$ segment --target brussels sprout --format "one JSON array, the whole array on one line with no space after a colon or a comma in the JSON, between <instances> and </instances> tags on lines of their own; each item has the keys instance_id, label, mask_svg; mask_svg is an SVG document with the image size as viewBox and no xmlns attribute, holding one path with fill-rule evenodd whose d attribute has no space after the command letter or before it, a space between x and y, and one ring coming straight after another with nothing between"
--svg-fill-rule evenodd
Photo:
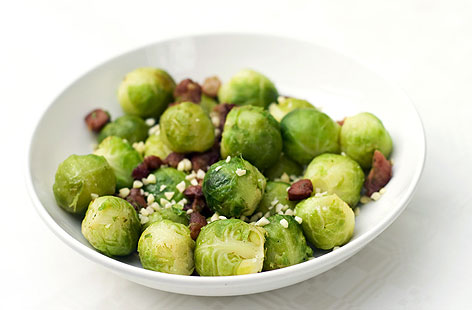
<instances>
[{"instance_id":1,"label":"brussels sprout","mask_svg":"<svg viewBox=\"0 0 472 310\"><path fill-rule=\"evenodd\" d=\"M139 240L138 247L139 257L143 267L150 270L172 274L191 275L194 269L194 253L195 243L190 236L190 229L184 225L167 220L161 220L153 223L143 232Z\"/></svg>"},{"instance_id":2,"label":"brussels sprout","mask_svg":"<svg viewBox=\"0 0 472 310\"><path fill-rule=\"evenodd\" d=\"M215 136L214 133L214 127L209 117L204 111L200 105L190 102L184 102L170 107L162 114L160 121L160 134L167 145L175 152L182 153L199 152L203 152L209 149L214 143Z\"/></svg>"},{"instance_id":3,"label":"brussels sprout","mask_svg":"<svg viewBox=\"0 0 472 310\"><path fill-rule=\"evenodd\" d=\"M303 174L303 168L297 163L293 161L289 158L283 154L282 154L277 162L273 166L269 168L264 171L264 175L270 180L274 180L281 177L285 173L290 176L292 175L299 176Z\"/></svg>"},{"instance_id":4,"label":"brussels sprout","mask_svg":"<svg viewBox=\"0 0 472 310\"><path fill-rule=\"evenodd\" d=\"M98 135L98 141L101 142L108 136L116 136L127 140L131 144L136 143L134 142L144 141L148 135L148 127L144 121L140 118L135 116L125 115L118 118L114 121L106 125Z\"/></svg>"},{"instance_id":5,"label":"brussels sprout","mask_svg":"<svg viewBox=\"0 0 472 310\"><path fill-rule=\"evenodd\" d=\"M228 113L223 131L221 145L221 157L240 155L257 167L262 170L271 166L276 163L280 156L282 148L282 139L278 123L268 112L260 107L248 106L234 108Z\"/></svg>"},{"instance_id":6,"label":"brussels sprout","mask_svg":"<svg viewBox=\"0 0 472 310\"><path fill-rule=\"evenodd\" d=\"M208 206L214 211L227 217L239 217L243 215L247 216L252 214L263 196L266 185L266 181L264 177L257 169L248 162L240 157L231 157L230 160L222 160L212 165L204 177L202 188Z\"/></svg>"},{"instance_id":7,"label":"brussels sprout","mask_svg":"<svg viewBox=\"0 0 472 310\"><path fill-rule=\"evenodd\" d=\"M315 109L303 108L297 109L291 112L284 117L281 122L281 130L283 139L285 155L302 165L307 164L316 156L323 153L339 153L339 145L338 141L339 137L340 126L327 115Z\"/></svg>"},{"instance_id":8,"label":"brussels sprout","mask_svg":"<svg viewBox=\"0 0 472 310\"><path fill-rule=\"evenodd\" d=\"M169 201L174 200L178 202L185 197L176 187L176 186L183 181L188 187L189 183L185 178L186 174L185 173L174 168L168 167L161 167L153 173L156 178L156 183L151 183L144 186L144 191L148 192L154 195L156 201L159 203L161 198L165 199ZM173 193L171 198L166 197L166 193Z\"/></svg>"},{"instance_id":9,"label":"brussels sprout","mask_svg":"<svg viewBox=\"0 0 472 310\"><path fill-rule=\"evenodd\" d=\"M144 145L145 149L144 153L146 157L147 156L153 155L158 157L162 159L165 159L172 151L162 138L161 136L156 134L157 135L152 135L148 137Z\"/></svg>"},{"instance_id":10,"label":"brussels sprout","mask_svg":"<svg viewBox=\"0 0 472 310\"><path fill-rule=\"evenodd\" d=\"M213 222L203 227L196 241L195 258L195 267L200 276L225 276L247 274L261 272L264 258L264 252L265 232L263 228L248 224L238 219L228 219Z\"/></svg>"},{"instance_id":11,"label":"brussels sprout","mask_svg":"<svg viewBox=\"0 0 472 310\"><path fill-rule=\"evenodd\" d=\"M287 190L290 186L290 184L283 182L275 182L269 181L266 186L264 194L258 206L256 211L264 214L269 211L272 216L276 213L276 205L280 203L281 204L291 209L294 209L296 203L288 200Z\"/></svg>"},{"instance_id":12,"label":"brussels sprout","mask_svg":"<svg viewBox=\"0 0 472 310\"><path fill-rule=\"evenodd\" d=\"M173 222L182 224L186 226L189 224L188 216L187 216L186 212L178 208L174 207L169 207L171 208L162 208L156 211L147 217L150 220L143 225L143 229L145 229L151 225L152 223L163 220L169 220Z\"/></svg>"},{"instance_id":13,"label":"brussels sprout","mask_svg":"<svg viewBox=\"0 0 472 310\"><path fill-rule=\"evenodd\" d=\"M266 252L263 267L264 270L272 270L286 267L300 263L307 260L313 253L312 249L307 244L300 224L295 220L293 216L283 215L278 215L278 214L268 218L270 223L264 226L267 233L265 245ZM285 220L289 227L284 227L280 222Z\"/></svg>"},{"instance_id":14,"label":"brussels sprout","mask_svg":"<svg viewBox=\"0 0 472 310\"><path fill-rule=\"evenodd\" d=\"M92 199L92 193L99 196L111 194L115 193L116 178L112 169L104 157L90 154L92 155L71 155L58 166L55 177L55 182L53 186L53 190L56 201L60 207L71 213L83 215Z\"/></svg>"},{"instance_id":15,"label":"brussels sprout","mask_svg":"<svg viewBox=\"0 0 472 310\"><path fill-rule=\"evenodd\" d=\"M226 103L231 103L239 105L250 105L259 106L265 108L271 103L276 101L278 94L277 90L272 82L266 77L260 73L249 69L245 69L240 71L235 75L226 83L221 86L218 93L219 102Z\"/></svg>"},{"instance_id":16,"label":"brussels sprout","mask_svg":"<svg viewBox=\"0 0 472 310\"><path fill-rule=\"evenodd\" d=\"M144 118L151 117L158 118L173 99L173 93L176 85L171 76L163 70L152 68L138 68L125 76L119 87L118 94L118 98L122 108L126 114L138 116Z\"/></svg>"},{"instance_id":17,"label":"brussels sprout","mask_svg":"<svg viewBox=\"0 0 472 310\"><path fill-rule=\"evenodd\" d=\"M272 103L269 107L269 112L276 120L280 122L285 115L294 110L298 108L308 108L317 109L306 100L305 100L288 97L278 97L278 103Z\"/></svg>"},{"instance_id":18,"label":"brussels sprout","mask_svg":"<svg viewBox=\"0 0 472 310\"><path fill-rule=\"evenodd\" d=\"M346 156L334 154L322 154L313 159L305 171L304 178L310 179L314 189L318 188L322 192L326 192L329 194L336 194L343 200L353 208L359 201L361 192L365 177L362 169L357 162Z\"/></svg>"},{"instance_id":19,"label":"brussels sprout","mask_svg":"<svg viewBox=\"0 0 472 310\"><path fill-rule=\"evenodd\" d=\"M103 140L93 154L104 156L105 158L112 168L116 177L116 188L130 187L133 183L132 173L134 168L142 162L142 157L132 146L121 138L115 136L111 136Z\"/></svg>"},{"instance_id":20,"label":"brussels sprout","mask_svg":"<svg viewBox=\"0 0 472 310\"><path fill-rule=\"evenodd\" d=\"M302 219L302 225L304 233L309 242L318 248L326 250L331 249L336 246L341 246L348 242L351 238L354 230L355 222L355 218L354 213L350 207L341 199L335 194L318 197L314 196L300 202L296 205L295 214Z\"/></svg>"},{"instance_id":21,"label":"brussels sprout","mask_svg":"<svg viewBox=\"0 0 472 310\"><path fill-rule=\"evenodd\" d=\"M202 94L201 98L200 105L207 115L210 115L213 109L218 103L216 100L204 94Z\"/></svg>"},{"instance_id":22,"label":"brussels sprout","mask_svg":"<svg viewBox=\"0 0 472 310\"><path fill-rule=\"evenodd\" d=\"M132 205L125 200L114 196L104 196L96 199L91 202L87 210L85 217L82 222L82 234L94 248L106 255L111 256L122 256L127 255L136 250L141 228L140 222L137 214Z\"/></svg>"},{"instance_id":23,"label":"brussels sprout","mask_svg":"<svg viewBox=\"0 0 472 310\"><path fill-rule=\"evenodd\" d=\"M341 150L360 164L362 168L367 169L371 168L373 154L375 150L379 150L387 159L392 150L392 140L388 132L385 128L382 123L377 117L370 113L361 113L354 116L346 118L341 128L340 139Z\"/></svg>"}]
</instances>

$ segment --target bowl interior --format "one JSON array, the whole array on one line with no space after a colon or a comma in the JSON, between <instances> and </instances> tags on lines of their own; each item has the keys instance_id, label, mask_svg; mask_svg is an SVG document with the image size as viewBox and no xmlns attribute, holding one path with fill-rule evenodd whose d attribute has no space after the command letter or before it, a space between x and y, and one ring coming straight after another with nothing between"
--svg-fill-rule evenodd
<instances>
[{"instance_id":1,"label":"bowl interior","mask_svg":"<svg viewBox=\"0 0 472 310\"><path fill-rule=\"evenodd\" d=\"M145 275L148 282L173 279L177 287L183 283L191 283L189 278L162 274L122 265L127 264L140 266L137 256L133 255L119 261L97 254L82 236L80 230L80 220L62 210L56 205L52 191L54 176L58 164L71 154L86 154L92 152L96 139L85 127L83 118L90 110L100 107L110 111L113 119L122 114L116 95L118 85L126 73L138 67L151 66L166 69L177 81L188 77L201 82L206 77L217 74L223 81L242 68L252 68L265 74L275 83L281 94L306 99L336 120L365 111L372 112L380 118L390 133L394 142L394 151L392 155L394 162L394 177L388 185L386 193L379 201L363 205L357 218L353 240L339 250L328 254L329 258L311 260L293 269L293 279L281 283L278 287L291 284L304 279L301 274L313 275L344 259L352 255L389 225L403 209L412 193L420 175L424 161L425 149L423 129L415 109L403 93L370 71L348 58L316 45L285 38L255 35L235 35L213 35L181 38L157 43L128 53L110 60L81 77L59 95L44 114L38 124L31 141L29 157L29 179L33 198L42 216L58 235L83 254L93 258L101 257L100 262L117 272L137 273ZM215 280L208 278L199 278L200 286ZM256 275L258 279L269 278L270 272ZM227 293L230 294L232 279L227 279ZM237 282L241 284L247 276L239 276ZM291 267L278 272L284 272L289 277Z\"/></svg>"}]
</instances>

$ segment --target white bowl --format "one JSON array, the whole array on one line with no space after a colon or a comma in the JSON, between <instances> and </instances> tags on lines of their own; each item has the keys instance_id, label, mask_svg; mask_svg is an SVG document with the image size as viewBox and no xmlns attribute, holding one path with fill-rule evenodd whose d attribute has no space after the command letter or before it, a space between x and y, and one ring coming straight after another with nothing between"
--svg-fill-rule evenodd
<instances>
[{"instance_id":1,"label":"white bowl","mask_svg":"<svg viewBox=\"0 0 472 310\"><path fill-rule=\"evenodd\" d=\"M32 137L29 152L27 186L39 214L57 236L76 251L116 273L132 281L157 289L191 295L220 296L249 294L281 288L313 277L339 264L356 253L389 226L405 208L413 193L422 171L425 155L425 140L421 121L413 105L404 93L369 70L350 59L326 48L292 39L262 35L232 34L219 34L187 37L164 41L135 50L115 58L88 72L65 89L50 106L41 118ZM101 107L109 111L115 117L122 114L116 95L118 85L127 72L142 66L160 67L166 70L178 81L187 77L201 81L206 77L215 74L225 80L242 68L250 67L267 75L276 85L281 93L307 99L316 106L320 107L335 120L364 111L372 112L380 118L391 134L394 142L394 175L381 199L362 206L360 214L356 219L355 235L348 244L333 252L317 252L315 259L293 266L273 271L241 276L217 277L196 277L167 274L146 270L141 267L137 255L121 259L110 258L95 251L82 236L80 230L80 220L62 210L56 205L52 191L54 176L58 164L71 154L86 154L91 152L96 139L86 128L83 121L84 115L94 108Z\"/></svg>"}]
</instances>

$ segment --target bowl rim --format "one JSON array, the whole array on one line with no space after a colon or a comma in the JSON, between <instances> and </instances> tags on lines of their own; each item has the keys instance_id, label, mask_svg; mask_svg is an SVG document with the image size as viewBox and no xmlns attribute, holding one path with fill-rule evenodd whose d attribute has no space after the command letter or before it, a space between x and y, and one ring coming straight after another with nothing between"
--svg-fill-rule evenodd
<instances>
[{"instance_id":1,"label":"bowl rim","mask_svg":"<svg viewBox=\"0 0 472 310\"><path fill-rule=\"evenodd\" d=\"M328 47L299 38L282 35L277 35L268 33L224 32L212 32L208 33L174 36L155 41L126 51L98 63L74 79L58 93L38 117L30 132L26 151L25 175L26 187L35 208L42 219L57 237L69 246L88 259L116 272L123 273L131 277L139 277L145 280L153 281L158 280L177 285L215 285L229 283L236 286L252 281L264 280L268 281L295 273L299 274L310 270L313 265L321 268L341 262L348 258L361 249L386 229L402 213L413 196L424 168L426 156L426 140L424 127L417 109L405 91L395 83L388 80L374 70L353 58ZM63 230L54 220L40 201L34 187L31 168L33 139L41 122L58 98L78 81L99 67L122 56L160 44L178 40L221 37L229 36L268 37L275 39L295 41L299 43L313 45L348 59L363 67L404 95L410 105L421 130L418 134L420 154L417 154L420 161L414 172L406 191L399 203L400 207L388 217L386 217L367 232L336 250L310 260L291 266L279 269L252 274L232 276L190 276L170 274L148 270L106 256L86 246Z\"/></svg>"}]
</instances>

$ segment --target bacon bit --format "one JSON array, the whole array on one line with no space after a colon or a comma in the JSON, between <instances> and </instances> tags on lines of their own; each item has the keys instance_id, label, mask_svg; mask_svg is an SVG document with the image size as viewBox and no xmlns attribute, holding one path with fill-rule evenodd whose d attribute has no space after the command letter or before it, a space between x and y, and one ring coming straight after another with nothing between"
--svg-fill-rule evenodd
<instances>
[{"instance_id":1,"label":"bacon bit","mask_svg":"<svg viewBox=\"0 0 472 310\"><path fill-rule=\"evenodd\" d=\"M236 106L235 104L231 104L223 103L224 104L219 104L214 107L213 110L213 111L217 113L220 121L219 127L218 127L222 132L225 123L227 114L231 111L231 109L235 107Z\"/></svg>"},{"instance_id":2,"label":"bacon bit","mask_svg":"<svg viewBox=\"0 0 472 310\"><path fill-rule=\"evenodd\" d=\"M364 186L366 190L366 195L370 197L374 193L380 190L388 183L392 176L392 165L379 150L375 150L372 163L372 167L365 181Z\"/></svg>"},{"instance_id":3,"label":"bacon bit","mask_svg":"<svg viewBox=\"0 0 472 310\"><path fill-rule=\"evenodd\" d=\"M159 168L163 163L163 162L159 157L152 155L150 156L146 156L141 164L140 164L133 170L132 175L133 179L138 180L145 178L149 175L149 173Z\"/></svg>"},{"instance_id":4,"label":"bacon bit","mask_svg":"<svg viewBox=\"0 0 472 310\"><path fill-rule=\"evenodd\" d=\"M190 222L189 227L191 234L191 239L196 240L200 232L202 227L203 227L208 224L207 223L206 218L198 212L194 211L190 214Z\"/></svg>"},{"instance_id":5,"label":"bacon bit","mask_svg":"<svg viewBox=\"0 0 472 310\"><path fill-rule=\"evenodd\" d=\"M192 185L188 187L187 187L183 193L186 196L191 199L199 198L203 197L202 186L200 185Z\"/></svg>"},{"instance_id":6,"label":"bacon bit","mask_svg":"<svg viewBox=\"0 0 472 310\"><path fill-rule=\"evenodd\" d=\"M219 160L220 156L220 147L218 142L216 142L211 149L206 152L202 153L193 153L190 158L192 163L193 170L197 171L200 169L206 172L208 169L208 167L215 163Z\"/></svg>"},{"instance_id":7,"label":"bacon bit","mask_svg":"<svg viewBox=\"0 0 472 310\"><path fill-rule=\"evenodd\" d=\"M130 190L130 194L126 197L126 199L136 210L137 211L142 208L146 207L147 205L146 199L144 197L141 193L141 190L138 188L133 188Z\"/></svg>"},{"instance_id":8,"label":"bacon bit","mask_svg":"<svg viewBox=\"0 0 472 310\"><path fill-rule=\"evenodd\" d=\"M339 121L336 122L341 126L343 126L344 122L345 122L346 118L343 119Z\"/></svg>"},{"instance_id":9,"label":"bacon bit","mask_svg":"<svg viewBox=\"0 0 472 310\"><path fill-rule=\"evenodd\" d=\"M204 94L208 96L213 98L217 97L218 91L221 85L221 83L220 79L216 76L214 76L206 78L202 86L202 90Z\"/></svg>"},{"instance_id":10,"label":"bacon bit","mask_svg":"<svg viewBox=\"0 0 472 310\"><path fill-rule=\"evenodd\" d=\"M163 163L168 165L176 169L180 161L182 161L185 157L185 155L180 153L173 152L169 154L163 162Z\"/></svg>"},{"instance_id":11,"label":"bacon bit","mask_svg":"<svg viewBox=\"0 0 472 310\"><path fill-rule=\"evenodd\" d=\"M188 101L196 103L200 103L201 99L202 90L201 86L197 83L190 79L184 79L177 85L174 91L174 96L176 99L176 101L181 102Z\"/></svg>"},{"instance_id":12,"label":"bacon bit","mask_svg":"<svg viewBox=\"0 0 472 310\"><path fill-rule=\"evenodd\" d=\"M90 130L96 133L100 132L103 127L109 122L110 122L110 117L109 113L101 109L96 109L87 114L85 118L85 122L89 130Z\"/></svg>"},{"instance_id":13,"label":"bacon bit","mask_svg":"<svg viewBox=\"0 0 472 310\"><path fill-rule=\"evenodd\" d=\"M312 194L313 190L312 182L308 179L302 179L292 184L288 191L288 197L290 201L296 201L301 200L307 198Z\"/></svg>"}]
</instances>

